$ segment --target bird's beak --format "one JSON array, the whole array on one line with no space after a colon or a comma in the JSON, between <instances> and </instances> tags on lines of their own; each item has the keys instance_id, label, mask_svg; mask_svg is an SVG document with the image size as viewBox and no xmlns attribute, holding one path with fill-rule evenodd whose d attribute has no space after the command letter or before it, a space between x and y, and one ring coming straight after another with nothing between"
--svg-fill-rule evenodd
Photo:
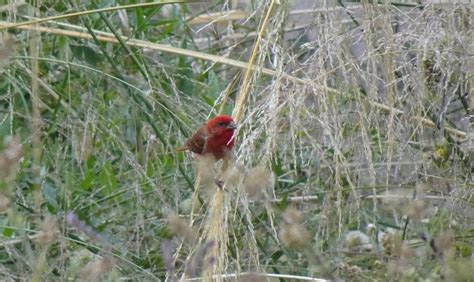
<instances>
[{"instance_id":1,"label":"bird's beak","mask_svg":"<svg viewBox=\"0 0 474 282\"><path fill-rule=\"evenodd\" d=\"M234 131L237 127L237 126L234 122L230 122L227 126L228 129L233 129Z\"/></svg>"}]
</instances>

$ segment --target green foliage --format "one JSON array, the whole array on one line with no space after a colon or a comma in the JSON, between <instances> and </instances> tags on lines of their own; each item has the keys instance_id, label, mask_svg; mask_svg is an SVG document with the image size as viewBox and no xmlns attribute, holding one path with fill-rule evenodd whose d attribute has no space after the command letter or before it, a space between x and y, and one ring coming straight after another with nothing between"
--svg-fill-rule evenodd
<instances>
[{"instance_id":1,"label":"green foliage","mask_svg":"<svg viewBox=\"0 0 474 282\"><path fill-rule=\"evenodd\" d=\"M472 46L472 32L460 23L469 15L465 9L446 6L436 11L418 4L390 3L394 10L380 10L381 5L367 4L354 6L368 21L334 14L332 9L310 17L284 1L273 8L256 55L256 69L251 74L249 95L243 107L230 175L220 173L220 163L209 170L210 181L198 172L203 167L198 158L175 151L207 118L221 111L230 115L241 92L244 71L225 59L247 61L270 1L241 4L246 17L226 22L226 16L211 14L231 10L230 2L217 0L204 3L167 4L96 13L41 23L41 37L37 74L32 74L33 25L8 30L15 39L14 48L4 48L5 35L0 36L0 179L0 280L78 280L163 280L188 274L199 277L222 264L226 274L258 271L283 275L281 281L289 280L286 274L339 280L415 280L464 279L472 264L473 235L472 218L472 170L467 142L447 129L464 130L462 120L469 115L469 91L472 87L472 68L463 46ZM40 9L41 17L142 2L138 1L61 2L43 1ZM392 23L385 23L382 16L409 7L421 10L411 11L410 30L391 34ZM31 15L32 4L24 4L16 9L0 9L2 21L27 21ZM211 210L220 180L224 183L221 211ZM154 43L180 48L181 54L159 50ZM34 100L32 77L39 76L38 100ZM214 248L224 249L225 263L212 255ZM221 237L212 237L211 223L217 220ZM355 231L362 237L347 243L347 235ZM352 2L357 5L360 1L339 1L336 7ZM221 56L218 64L206 54ZM195 192L197 178L201 180L199 192ZM37 113L40 119L39 128L34 127ZM201 58L195 58L191 51L201 52ZM262 166L262 174L250 177ZM435 19L440 25L426 26ZM171 225L173 217L183 220Z\"/></svg>"}]
</instances>

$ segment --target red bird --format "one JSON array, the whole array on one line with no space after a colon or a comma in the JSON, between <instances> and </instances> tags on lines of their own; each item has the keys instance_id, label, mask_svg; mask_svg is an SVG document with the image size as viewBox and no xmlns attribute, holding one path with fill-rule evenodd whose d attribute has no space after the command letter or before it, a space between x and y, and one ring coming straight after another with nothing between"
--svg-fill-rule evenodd
<instances>
[{"instance_id":1,"label":"red bird","mask_svg":"<svg viewBox=\"0 0 474 282\"><path fill-rule=\"evenodd\" d=\"M196 131L191 138L186 141L185 145L181 146L176 149L178 151L184 151L188 150L201 155L212 153L217 160L221 159L234 147L234 134L236 127L236 125L231 116L225 115L219 115L209 120Z\"/></svg>"}]
</instances>

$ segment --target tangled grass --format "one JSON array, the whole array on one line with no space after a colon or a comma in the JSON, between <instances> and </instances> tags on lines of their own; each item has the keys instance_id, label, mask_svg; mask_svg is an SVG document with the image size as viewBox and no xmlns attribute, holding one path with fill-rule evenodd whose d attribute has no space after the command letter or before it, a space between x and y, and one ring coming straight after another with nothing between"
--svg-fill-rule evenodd
<instances>
[{"instance_id":1,"label":"tangled grass","mask_svg":"<svg viewBox=\"0 0 474 282\"><path fill-rule=\"evenodd\" d=\"M473 262L473 138L472 134L474 51L473 4L405 1L374 4L370 1L220 1L189 3L134 3L120 10L114 2L105 7L79 1L29 4L20 0L0 7L0 71L5 79L0 82L0 231L0 279L5 280L192 280L347 280L388 279L469 281ZM233 114L239 125L236 149L231 160L216 163L207 157L187 155L173 151L207 118L221 112Z\"/></svg>"}]
</instances>

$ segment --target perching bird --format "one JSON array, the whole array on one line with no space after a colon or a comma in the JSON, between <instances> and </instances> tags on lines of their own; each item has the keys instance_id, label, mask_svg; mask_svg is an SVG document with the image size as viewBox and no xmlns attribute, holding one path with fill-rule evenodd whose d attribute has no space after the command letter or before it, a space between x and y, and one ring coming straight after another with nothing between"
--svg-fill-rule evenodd
<instances>
[{"instance_id":1,"label":"perching bird","mask_svg":"<svg viewBox=\"0 0 474 282\"><path fill-rule=\"evenodd\" d=\"M209 120L196 131L191 138L186 141L185 145L181 146L176 149L178 151L184 151L189 150L200 155L211 153L213 154L216 160L222 159L229 152L230 152L234 145L234 134L236 127L236 125L231 116L225 115L219 115Z\"/></svg>"}]
</instances>

